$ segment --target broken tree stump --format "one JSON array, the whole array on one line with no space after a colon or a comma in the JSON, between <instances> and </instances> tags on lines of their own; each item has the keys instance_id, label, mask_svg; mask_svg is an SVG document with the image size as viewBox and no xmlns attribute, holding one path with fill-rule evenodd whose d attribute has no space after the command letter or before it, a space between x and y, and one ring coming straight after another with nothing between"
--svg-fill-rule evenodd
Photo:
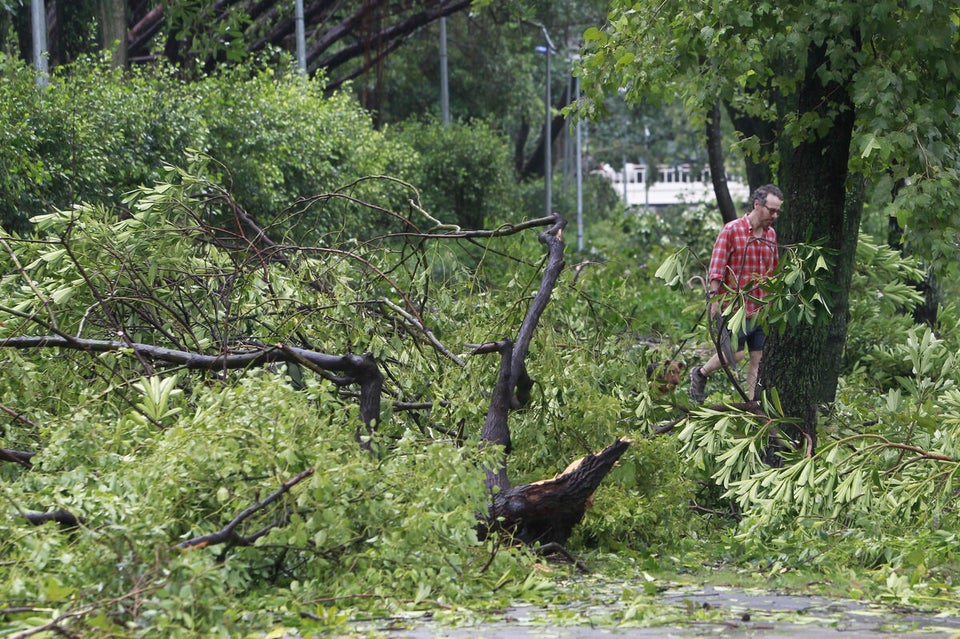
<instances>
[{"instance_id":1,"label":"broken tree stump","mask_svg":"<svg viewBox=\"0 0 960 639\"><path fill-rule=\"evenodd\" d=\"M485 538L489 530L493 529L510 534L517 540L527 544L539 543L543 545L550 543L565 544L576 525L580 522L591 505L593 495L599 485L631 443L630 439L620 438L599 453L588 455L574 462L554 478L505 489L494 495L490 520L480 527L481 538Z\"/></svg>"}]
</instances>

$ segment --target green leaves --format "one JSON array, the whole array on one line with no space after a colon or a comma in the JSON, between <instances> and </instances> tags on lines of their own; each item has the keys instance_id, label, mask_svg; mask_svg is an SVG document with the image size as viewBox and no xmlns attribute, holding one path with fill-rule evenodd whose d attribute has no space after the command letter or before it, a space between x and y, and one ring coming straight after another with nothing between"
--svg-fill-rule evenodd
<instances>
[{"instance_id":1,"label":"green leaves","mask_svg":"<svg viewBox=\"0 0 960 639\"><path fill-rule=\"evenodd\" d=\"M176 374L162 379L157 376L146 378L141 378L140 382L134 384L134 388L140 392L143 400L136 405L143 417L158 425L168 425L171 419L181 412L182 407L170 407L171 399L183 395L183 391L176 386L178 380Z\"/></svg>"},{"instance_id":2,"label":"green leaves","mask_svg":"<svg viewBox=\"0 0 960 639\"><path fill-rule=\"evenodd\" d=\"M0 64L13 80L0 84L0 122L10 119L10 126L1 127L0 166L4 169L0 184L7 195L0 204L0 222L8 231L27 231L27 217L47 214L54 206L68 211L77 201L119 204L130 191L157 179L164 163L178 163L190 149L199 149L217 159L209 177L230 184L234 195L245 209L255 211L266 220L292 220L282 212L298 198L332 191L364 176L386 174L390 166L402 168L402 150L374 131L365 113L345 94L325 95L322 79L308 80L291 70L286 74L250 65L186 84L168 66L139 67L124 76L111 68L106 60L83 59L58 70L40 101L29 68L4 57ZM341 227L340 220L302 210L295 221L315 236ZM391 190L369 183L354 190L362 198L374 191L388 198ZM392 204L406 204L402 192Z\"/></svg>"},{"instance_id":3,"label":"green leaves","mask_svg":"<svg viewBox=\"0 0 960 639\"><path fill-rule=\"evenodd\" d=\"M423 201L417 203L445 223L458 225L466 229L476 229L499 224L505 211L514 210L518 204L512 197L515 193L511 177L513 171L508 142L487 123L453 124L410 122L398 128L389 137L412 149L409 168L419 192L416 197L422 193Z\"/></svg>"}]
</instances>

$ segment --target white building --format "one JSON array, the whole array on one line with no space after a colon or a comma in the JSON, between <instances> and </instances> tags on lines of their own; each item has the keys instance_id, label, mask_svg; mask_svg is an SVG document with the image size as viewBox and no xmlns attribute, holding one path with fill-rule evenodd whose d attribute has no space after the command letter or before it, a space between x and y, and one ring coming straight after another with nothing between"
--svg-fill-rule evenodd
<instances>
[{"instance_id":1,"label":"white building","mask_svg":"<svg viewBox=\"0 0 960 639\"><path fill-rule=\"evenodd\" d=\"M680 204L693 204L716 200L708 168L694 173L690 164L670 165L659 165L657 178L651 183L648 179L647 166L643 164L626 163L622 171L615 171L609 164L604 164L594 172L604 176L608 179L627 205L632 207L657 208ZM749 186L738 178L728 176L727 181L731 196L736 201L745 201L749 196Z\"/></svg>"}]
</instances>

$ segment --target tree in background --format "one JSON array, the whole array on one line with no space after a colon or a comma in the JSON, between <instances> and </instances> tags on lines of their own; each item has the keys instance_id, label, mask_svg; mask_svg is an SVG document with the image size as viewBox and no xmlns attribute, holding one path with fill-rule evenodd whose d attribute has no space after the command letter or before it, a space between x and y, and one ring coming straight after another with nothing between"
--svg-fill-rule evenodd
<instances>
[{"instance_id":1,"label":"tree in background","mask_svg":"<svg viewBox=\"0 0 960 639\"><path fill-rule=\"evenodd\" d=\"M208 70L221 63L240 61L245 55L260 53L272 47L295 51L295 21L293 3L276 0L253 2L246 0L170 0L166 1L118 0L46 0L45 5L51 67L63 64L100 48L112 48L118 40L132 63L148 62L162 57L189 70L198 64ZM376 67L411 34L442 17L470 8L470 0L430 0L423 2L392 0L340 3L304 0L307 71L311 74L322 69L330 76L334 87ZM4 19L15 22L19 40L18 47L22 56L28 59L32 56L29 3L4 1L0 6L4 10Z\"/></svg>"},{"instance_id":2,"label":"tree in background","mask_svg":"<svg viewBox=\"0 0 960 639\"><path fill-rule=\"evenodd\" d=\"M397 1L329 3L306 0L304 7L307 73L322 80L328 90L347 88L370 113L377 127L430 114L440 118L440 18L446 19L452 120L487 122L512 142L517 179L532 182L545 177L544 56L536 51L548 33L557 47L551 58L552 120L548 131L554 141L562 138L568 123L561 109L572 101L571 61L586 27L600 23L605 13L605 2L470 2L466 0ZM219 72L255 57L260 61L275 59L280 50L292 57L296 50L293 2L201 1L50 0L46 2L50 66L53 71L83 55L109 48L115 65L135 68L165 60L173 65L183 77L197 79L214 70ZM6 2L0 12L0 33L4 50L25 60L33 58L29 6ZM556 166L560 154L554 154L551 164Z\"/></svg>"},{"instance_id":3,"label":"tree in background","mask_svg":"<svg viewBox=\"0 0 960 639\"><path fill-rule=\"evenodd\" d=\"M833 263L819 274L832 292L829 306L814 311L811 320L771 334L761 373L762 387L778 389L787 413L802 420L805 433L814 440L818 403L834 398L847 325L849 290L864 198L868 191L900 182L906 184L887 205L931 257L952 251L943 231L958 228L958 129L955 118L960 82L958 11L944 3L827 1L815 0L788 4L729 2L707 8L699 2L647 4L614 0L604 29L589 30L581 74L594 105L610 90L621 90L629 102L682 99L693 117L705 125L719 101L728 105L741 140L739 146L755 162L768 162L787 199L777 227L783 245L814 242L829 250Z\"/></svg>"}]
</instances>

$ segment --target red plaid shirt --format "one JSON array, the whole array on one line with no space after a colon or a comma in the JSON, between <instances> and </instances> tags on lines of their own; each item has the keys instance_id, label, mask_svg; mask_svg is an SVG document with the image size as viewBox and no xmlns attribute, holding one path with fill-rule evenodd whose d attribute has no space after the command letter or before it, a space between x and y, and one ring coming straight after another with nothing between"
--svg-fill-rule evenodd
<instances>
[{"instance_id":1,"label":"red plaid shirt","mask_svg":"<svg viewBox=\"0 0 960 639\"><path fill-rule=\"evenodd\" d=\"M744 216L725 225L719 234L712 253L708 274L708 281L721 280L720 295L727 289L747 293L746 310L748 317L753 317L759 309L759 302L767 293L759 286L765 277L771 274L778 264L777 236L775 231L771 226L764 230L762 237L755 237L748 217Z\"/></svg>"}]
</instances>

